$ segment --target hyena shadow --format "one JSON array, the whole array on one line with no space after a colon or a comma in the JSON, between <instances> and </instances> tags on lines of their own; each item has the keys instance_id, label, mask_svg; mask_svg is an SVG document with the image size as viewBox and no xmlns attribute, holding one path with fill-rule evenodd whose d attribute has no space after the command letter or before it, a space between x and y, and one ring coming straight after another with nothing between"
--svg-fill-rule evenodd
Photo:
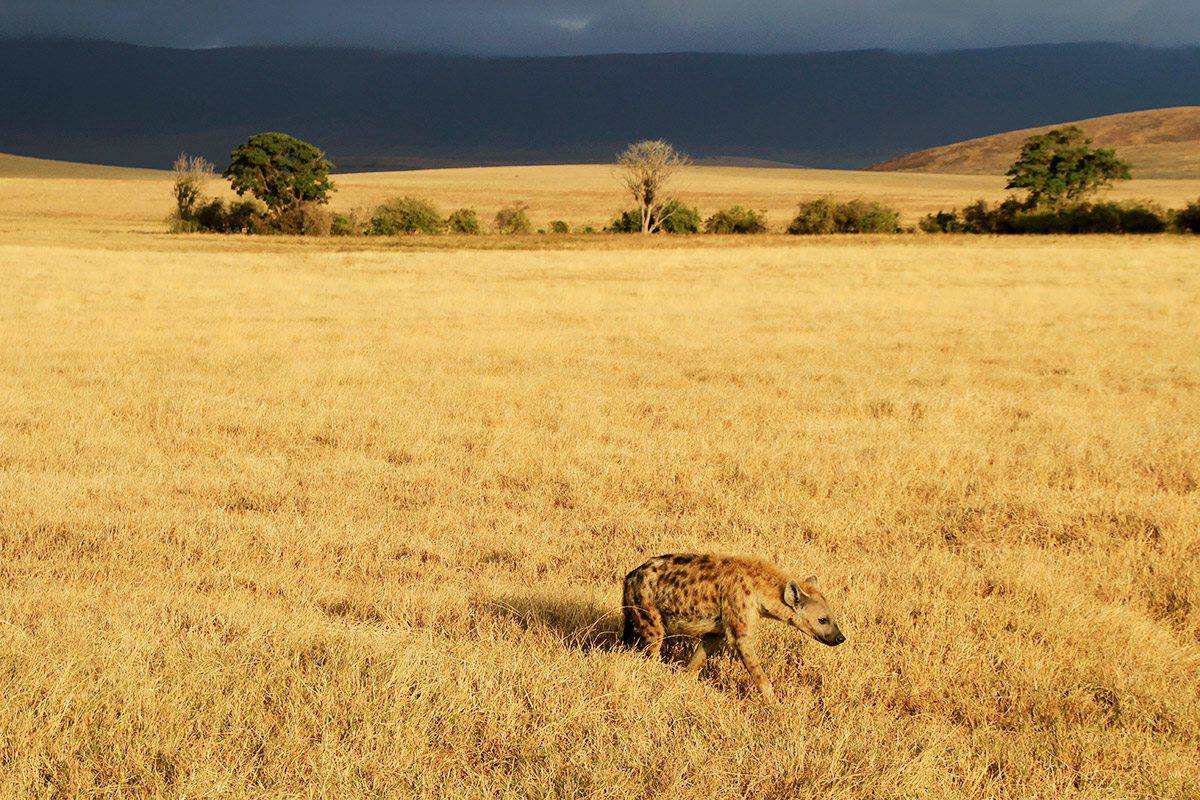
<instances>
[{"instance_id":1,"label":"hyena shadow","mask_svg":"<svg viewBox=\"0 0 1200 800\"><path fill-rule=\"evenodd\" d=\"M504 595L479 598L475 603L475 612L515 625L523 630L547 633L562 642L565 646L584 651L600 650L609 651L621 649L623 616L620 608L602 606L596 603L533 595Z\"/></svg>"}]
</instances>

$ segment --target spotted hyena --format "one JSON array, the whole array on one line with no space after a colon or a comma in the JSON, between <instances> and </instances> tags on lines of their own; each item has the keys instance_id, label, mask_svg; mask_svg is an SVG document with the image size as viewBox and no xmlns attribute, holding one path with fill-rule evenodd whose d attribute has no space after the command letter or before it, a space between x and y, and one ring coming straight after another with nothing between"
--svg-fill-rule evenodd
<instances>
[{"instance_id":1,"label":"spotted hyena","mask_svg":"<svg viewBox=\"0 0 1200 800\"><path fill-rule=\"evenodd\" d=\"M755 646L755 632L760 616L786 622L826 645L835 646L846 641L813 575L798 583L772 565L760 559L693 554L658 555L630 572L624 580L624 642L631 647L640 642L649 654L659 658L665 636L681 636L695 640L686 668L698 671L710 655L727 642L734 648L757 686L768 699L774 700L774 690L761 667Z\"/></svg>"}]
</instances>

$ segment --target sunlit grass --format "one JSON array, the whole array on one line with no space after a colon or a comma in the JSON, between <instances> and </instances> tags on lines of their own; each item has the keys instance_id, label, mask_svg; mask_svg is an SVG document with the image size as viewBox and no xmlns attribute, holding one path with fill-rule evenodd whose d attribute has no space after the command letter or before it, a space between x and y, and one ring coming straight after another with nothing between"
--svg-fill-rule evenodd
<instances>
[{"instance_id":1,"label":"sunlit grass","mask_svg":"<svg viewBox=\"0 0 1200 800\"><path fill-rule=\"evenodd\" d=\"M408 252L399 242L353 243L160 234L136 221L101 235L80 217L62 223L12 215L0 212L0 455L0 795L196 797L1019 797L1192 798L1200 794L1200 584L1200 248L1191 237L767 239L670 247L619 236L581 250ZM721 657L699 680L613 648L622 575L650 555L687 549L763 554L798 574L818 573L849 641L828 650L777 626L764 629L763 659L783 706L764 707L736 662Z\"/></svg>"}]
</instances>

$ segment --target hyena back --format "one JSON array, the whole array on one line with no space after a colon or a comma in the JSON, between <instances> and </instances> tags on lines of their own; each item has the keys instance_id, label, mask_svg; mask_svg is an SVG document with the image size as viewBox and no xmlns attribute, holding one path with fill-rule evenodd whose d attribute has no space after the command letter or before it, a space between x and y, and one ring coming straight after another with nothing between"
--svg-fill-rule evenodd
<instances>
[{"instance_id":1,"label":"hyena back","mask_svg":"<svg viewBox=\"0 0 1200 800\"><path fill-rule=\"evenodd\" d=\"M626 575L623 594L625 644L632 647L640 643L651 656L661 657L662 644L666 636L682 636L695 640L686 668L698 671L712 653L727 643L736 651L757 686L768 699L774 699L774 691L761 666L755 644L756 625L761 616L789 623L826 645L835 646L845 641L823 594L817 588L815 575L797 583L770 563L757 559L696 554L671 554L654 557Z\"/></svg>"}]
</instances>

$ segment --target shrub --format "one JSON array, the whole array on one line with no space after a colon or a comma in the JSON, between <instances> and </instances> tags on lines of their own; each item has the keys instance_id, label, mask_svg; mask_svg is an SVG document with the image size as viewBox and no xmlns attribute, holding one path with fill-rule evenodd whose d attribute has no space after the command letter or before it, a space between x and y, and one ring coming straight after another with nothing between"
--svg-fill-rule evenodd
<instances>
[{"instance_id":1,"label":"shrub","mask_svg":"<svg viewBox=\"0 0 1200 800\"><path fill-rule=\"evenodd\" d=\"M742 208L741 206L734 206L716 212L705 221L705 231L714 234L754 234L766 232L767 227L764 213Z\"/></svg>"},{"instance_id":2,"label":"shrub","mask_svg":"<svg viewBox=\"0 0 1200 800\"><path fill-rule=\"evenodd\" d=\"M701 219L698 209L687 206L677 199L672 199L663 205L659 212L662 216L661 223L656 216L650 220L653 232L679 234L699 233L701 226ZM615 233L639 233L642 229L641 211L635 209L623 212L609 225L608 230Z\"/></svg>"},{"instance_id":3,"label":"shrub","mask_svg":"<svg viewBox=\"0 0 1200 800\"><path fill-rule=\"evenodd\" d=\"M687 206L678 199L673 199L664 205L661 214L663 219L658 228L663 232L673 234L692 234L700 232L702 223L698 208Z\"/></svg>"},{"instance_id":4,"label":"shrub","mask_svg":"<svg viewBox=\"0 0 1200 800\"><path fill-rule=\"evenodd\" d=\"M221 198L212 198L197 206L194 211L190 220L180 221L176 215L174 230L185 232L242 233L255 233L274 232L265 216L265 208L260 204L252 200L236 201L228 205Z\"/></svg>"},{"instance_id":5,"label":"shrub","mask_svg":"<svg viewBox=\"0 0 1200 800\"><path fill-rule=\"evenodd\" d=\"M570 230L568 224L562 220L554 220L549 223L549 229L552 234L568 234Z\"/></svg>"},{"instance_id":6,"label":"shrub","mask_svg":"<svg viewBox=\"0 0 1200 800\"><path fill-rule=\"evenodd\" d=\"M1149 201L1127 201L1119 206L1122 232L1133 234L1153 234L1165 232L1169 228L1171 220L1170 214L1159 206Z\"/></svg>"},{"instance_id":7,"label":"shrub","mask_svg":"<svg viewBox=\"0 0 1200 800\"><path fill-rule=\"evenodd\" d=\"M329 236L332 231L333 215L326 209L314 204L306 204L300 207L299 216L299 234L307 236Z\"/></svg>"},{"instance_id":8,"label":"shrub","mask_svg":"<svg viewBox=\"0 0 1200 800\"><path fill-rule=\"evenodd\" d=\"M1182 233L1187 233L1200 234L1200 200L1190 203L1182 209L1175 212L1173 216L1173 225L1176 230Z\"/></svg>"},{"instance_id":9,"label":"shrub","mask_svg":"<svg viewBox=\"0 0 1200 800\"><path fill-rule=\"evenodd\" d=\"M446 225L450 232L455 234L478 235L481 231L481 225L475 210L468 208L461 208L451 213L446 221Z\"/></svg>"},{"instance_id":10,"label":"shrub","mask_svg":"<svg viewBox=\"0 0 1200 800\"><path fill-rule=\"evenodd\" d=\"M196 207L193 217L198 230L209 232L228 233L227 225L228 217L224 201L219 198L214 198Z\"/></svg>"},{"instance_id":11,"label":"shrub","mask_svg":"<svg viewBox=\"0 0 1200 800\"><path fill-rule=\"evenodd\" d=\"M812 235L829 234L836 232L837 228L836 218L837 202L831 197L824 197L800 204L798 213L787 229L788 234L808 234Z\"/></svg>"},{"instance_id":12,"label":"shrub","mask_svg":"<svg viewBox=\"0 0 1200 800\"><path fill-rule=\"evenodd\" d=\"M204 186L214 173L214 166L204 158L199 156L191 156L181 153L173 164L173 193L176 203L176 219L182 223L190 220L198 203L202 198Z\"/></svg>"},{"instance_id":13,"label":"shrub","mask_svg":"<svg viewBox=\"0 0 1200 800\"><path fill-rule=\"evenodd\" d=\"M532 226L527 214L528 206L523 203L514 203L499 210L495 217L496 231L502 234L529 234L532 230Z\"/></svg>"},{"instance_id":14,"label":"shrub","mask_svg":"<svg viewBox=\"0 0 1200 800\"><path fill-rule=\"evenodd\" d=\"M641 231L641 222L639 212L635 210L629 210L620 213L610 224L606 230L615 233L636 233Z\"/></svg>"},{"instance_id":15,"label":"shrub","mask_svg":"<svg viewBox=\"0 0 1200 800\"><path fill-rule=\"evenodd\" d=\"M261 232L267 223L265 207L253 200L246 199L231 203L226 214L225 223L226 232L233 233L252 233Z\"/></svg>"},{"instance_id":16,"label":"shrub","mask_svg":"<svg viewBox=\"0 0 1200 800\"><path fill-rule=\"evenodd\" d=\"M837 210L836 218L838 231L844 233L896 233L900 231L899 211L881 202L855 199L841 205Z\"/></svg>"},{"instance_id":17,"label":"shrub","mask_svg":"<svg viewBox=\"0 0 1200 800\"><path fill-rule=\"evenodd\" d=\"M895 233L900 231L898 211L882 203L857 199L846 202L838 202L835 198L827 196L800 204L797 215L786 230L791 234L872 233Z\"/></svg>"},{"instance_id":18,"label":"shrub","mask_svg":"<svg viewBox=\"0 0 1200 800\"><path fill-rule=\"evenodd\" d=\"M959 233L964 232L964 226L958 215L957 210L948 211L940 211L935 214L926 215L918 224L919 229L927 233Z\"/></svg>"},{"instance_id":19,"label":"shrub","mask_svg":"<svg viewBox=\"0 0 1200 800\"><path fill-rule=\"evenodd\" d=\"M377 207L369 222L367 230L369 234L386 236L404 234L437 234L443 232L445 223L438 209L428 201L410 197L393 198Z\"/></svg>"},{"instance_id":20,"label":"shrub","mask_svg":"<svg viewBox=\"0 0 1200 800\"><path fill-rule=\"evenodd\" d=\"M1013 234L1089 234L1106 233L1149 234L1162 232L1168 228L1169 217L1163 209L1148 201L1080 203L1060 208L1034 207L1029 203L1010 198L993 207L981 199L964 208L962 212L950 211L927 216L922 222L922 229L929 231L956 231L970 233Z\"/></svg>"},{"instance_id":21,"label":"shrub","mask_svg":"<svg viewBox=\"0 0 1200 800\"><path fill-rule=\"evenodd\" d=\"M356 209L347 214L338 213L332 214L330 234L334 236L355 236L362 235L366 228L366 217L362 212Z\"/></svg>"}]
</instances>

